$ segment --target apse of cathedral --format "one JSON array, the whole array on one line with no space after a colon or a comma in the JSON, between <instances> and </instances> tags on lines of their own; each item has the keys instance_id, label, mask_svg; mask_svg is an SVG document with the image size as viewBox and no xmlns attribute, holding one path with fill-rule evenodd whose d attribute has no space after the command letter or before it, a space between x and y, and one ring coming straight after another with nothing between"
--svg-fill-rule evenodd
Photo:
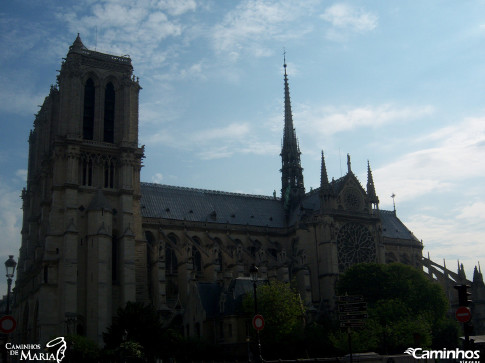
<instances>
[{"instance_id":1,"label":"apse of cathedral","mask_svg":"<svg viewBox=\"0 0 485 363\"><path fill-rule=\"evenodd\" d=\"M422 269L424 260L431 272L430 260L422 257L423 245L398 218L395 211L381 210L369 162L365 189L352 171L351 158L347 155L347 173L341 178L329 179L322 151L320 187L309 191L305 189L300 150L292 115L288 75L284 64L284 114L280 195L260 196L140 182L140 173L145 149L138 144L138 110L140 86L129 57L114 56L87 49L78 35L63 61L57 80L36 116L29 140L28 179L22 194L24 214L14 309L19 325L15 338L21 342L45 342L48 338L65 334L82 334L102 345L102 337L118 308L131 301L151 304L163 314L165 326L178 326L186 336L204 337L223 343L237 343L246 340L248 324L236 314L236 301L253 287L248 273L252 264L259 267L259 278L263 281L280 280L294 283L306 307L319 313L330 312L335 306L335 285L339 275L352 265L364 262L386 263L400 262Z\"/></svg>"}]
</instances>

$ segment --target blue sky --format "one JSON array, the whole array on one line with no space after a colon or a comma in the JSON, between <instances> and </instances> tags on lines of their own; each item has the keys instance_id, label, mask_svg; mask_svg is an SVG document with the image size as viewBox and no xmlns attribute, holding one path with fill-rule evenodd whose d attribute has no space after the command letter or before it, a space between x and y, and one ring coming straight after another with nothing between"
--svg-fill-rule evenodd
<instances>
[{"instance_id":1,"label":"blue sky","mask_svg":"<svg viewBox=\"0 0 485 363\"><path fill-rule=\"evenodd\" d=\"M391 193L395 193L398 216L424 244L434 260L455 269L458 259L464 263L469 279L474 266L485 256L485 182L485 1L479 1L273 1L119 0L33 1L17 0L0 4L0 142L0 260L5 261L9 253L18 256L21 223L20 192L25 185L28 147L27 140L37 110L55 80L62 61L78 32L87 48L118 55L130 55L142 88L140 95L140 142L146 149L141 181L200 188L268 195L280 189L280 150L283 127L283 48L286 52L295 128L300 143L306 188L319 187L320 151L325 151L328 175L337 178L346 172L346 153L351 155L353 171L365 186L367 159L371 164L381 209L392 209Z\"/></svg>"}]
</instances>

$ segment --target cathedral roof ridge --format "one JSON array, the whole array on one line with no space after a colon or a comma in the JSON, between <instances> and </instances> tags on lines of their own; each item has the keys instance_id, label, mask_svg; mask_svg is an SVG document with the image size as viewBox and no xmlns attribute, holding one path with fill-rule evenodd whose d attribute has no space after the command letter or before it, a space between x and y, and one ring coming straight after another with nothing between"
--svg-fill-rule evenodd
<instances>
[{"instance_id":1,"label":"cathedral roof ridge","mask_svg":"<svg viewBox=\"0 0 485 363\"><path fill-rule=\"evenodd\" d=\"M382 213L390 215L394 215L395 214L394 211L388 210L386 210L380 209L379 212Z\"/></svg>"},{"instance_id":2,"label":"cathedral roof ridge","mask_svg":"<svg viewBox=\"0 0 485 363\"><path fill-rule=\"evenodd\" d=\"M276 200L278 201L282 198L272 196L243 193L231 192L223 191L208 189L196 188L179 186L164 184L145 182L141 182L141 184L150 187L154 187L167 189L187 191L197 192L209 194L221 195L241 197L250 198L262 199L267 200Z\"/></svg>"},{"instance_id":3,"label":"cathedral roof ridge","mask_svg":"<svg viewBox=\"0 0 485 363\"><path fill-rule=\"evenodd\" d=\"M321 187L316 187L318 188L311 188L307 193L306 191L305 196L309 196L317 193L321 190Z\"/></svg>"},{"instance_id":4,"label":"cathedral roof ridge","mask_svg":"<svg viewBox=\"0 0 485 363\"><path fill-rule=\"evenodd\" d=\"M86 47L82 42L78 33L77 37L72 46L70 46L68 54L71 53L75 53L87 56L105 61L109 61L129 65L131 66L131 59L129 55L125 55L121 56L115 55L108 53L99 52L95 50L91 50Z\"/></svg>"}]
</instances>

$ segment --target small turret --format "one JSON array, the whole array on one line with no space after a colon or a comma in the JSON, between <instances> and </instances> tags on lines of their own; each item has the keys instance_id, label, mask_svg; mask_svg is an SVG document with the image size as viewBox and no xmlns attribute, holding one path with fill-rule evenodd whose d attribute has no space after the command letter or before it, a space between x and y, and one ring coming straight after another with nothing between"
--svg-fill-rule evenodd
<instances>
[{"instance_id":1,"label":"small turret","mask_svg":"<svg viewBox=\"0 0 485 363\"><path fill-rule=\"evenodd\" d=\"M460 264L459 260L458 263L458 277L462 280L466 280L466 276L464 268L463 263Z\"/></svg>"},{"instance_id":2,"label":"small turret","mask_svg":"<svg viewBox=\"0 0 485 363\"><path fill-rule=\"evenodd\" d=\"M321 156L321 177L320 188L322 189L329 186L328 176L327 174L325 160L324 153L322 149Z\"/></svg>"},{"instance_id":3,"label":"small turret","mask_svg":"<svg viewBox=\"0 0 485 363\"><path fill-rule=\"evenodd\" d=\"M378 209L379 200L376 193L371 169L369 160L368 162L368 167L367 188L367 195L368 193L369 200L373 205L375 209Z\"/></svg>"},{"instance_id":4,"label":"small turret","mask_svg":"<svg viewBox=\"0 0 485 363\"><path fill-rule=\"evenodd\" d=\"M481 272L481 269L476 267L475 265L473 279L473 284L482 284L484 283L483 278L483 276Z\"/></svg>"},{"instance_id":5,"label":"small turret","mask_svg":"<svg viewBox=\"0 0 485 363\"><path fill-rule=\"evenodd\" d=\"M82 50L88 50L84 45L80 37L79 33L78 33L76 38L72 45L69 47L69 51Z\"/></svg>"}]
</instances>

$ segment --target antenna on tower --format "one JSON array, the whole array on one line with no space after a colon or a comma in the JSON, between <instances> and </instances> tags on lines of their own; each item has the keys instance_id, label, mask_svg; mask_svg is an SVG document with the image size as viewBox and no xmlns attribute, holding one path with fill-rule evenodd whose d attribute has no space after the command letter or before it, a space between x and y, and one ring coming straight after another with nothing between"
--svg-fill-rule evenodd
<instances>
[{"instance_id":1,"label":"antenna on tower","mask_svg":"<svg viewBox=\"0 0 485 363\"><path fill-rule=\"evenodd\" d=\"M395 193L392 193L391 197L393 200L393 205L394 213L396 213L395 198L396 197Z\"/></svg>"},{"instance_id":2,"label":"antenna on tower","mask_svg":"<svg viewBox=\"0 0 485 363\"><path fill-rule=\"evenodd\" d=\"M340 171L340 175L342 178L343 173L342 175L342 165L341 154L341 150L339 146L339 155Z\"/></svg>"}]
</instances>

